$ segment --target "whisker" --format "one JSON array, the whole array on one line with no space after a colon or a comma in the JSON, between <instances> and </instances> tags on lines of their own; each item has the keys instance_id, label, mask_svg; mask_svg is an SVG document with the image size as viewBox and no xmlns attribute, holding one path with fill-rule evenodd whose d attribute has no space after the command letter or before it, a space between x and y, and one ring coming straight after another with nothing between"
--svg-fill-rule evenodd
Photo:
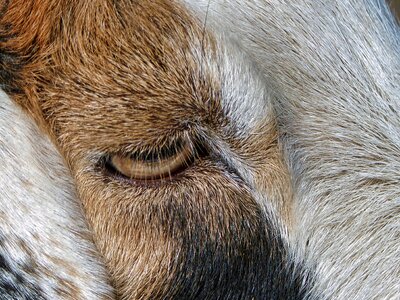
<instances>
[{"instance_id":1,"label":"whisker","mask_svg":"<svg viewBox=\"0 0 400 300\"><path fill-rule=\"evenodd\" d=\"M204 21L202 31L201 48L201 60L200 69L201 75L203 72L203 64L204 60L203 59L205 56L205 45L204 47L206 29L208 17L211 0L209 0L207 4L206 12Z\"/></svg>"}]
</instances>

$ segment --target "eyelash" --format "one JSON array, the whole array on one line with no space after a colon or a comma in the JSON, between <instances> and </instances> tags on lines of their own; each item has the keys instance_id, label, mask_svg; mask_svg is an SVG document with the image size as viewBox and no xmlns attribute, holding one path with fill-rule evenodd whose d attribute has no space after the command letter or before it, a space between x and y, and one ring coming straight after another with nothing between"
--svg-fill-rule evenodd
<instances>
[{"instance_id":1,"label":"eyelash","mask_svg":"<svg viewBox=\"0 0 400 300\"><path fill-rule=\"evenodd\" d=\"M209 155L208 150L199 139L194 139L193 142L187 138L183 138L156 149L152 148L148 149L138 149L137 151L127 154L122 154L116 153L110 154L103 158L103 166L107 173L119 179L127 180L134 183L151 184L169 181L177 177L193 166L199 160L204 158Z\"/></svg>"}]
</instances>

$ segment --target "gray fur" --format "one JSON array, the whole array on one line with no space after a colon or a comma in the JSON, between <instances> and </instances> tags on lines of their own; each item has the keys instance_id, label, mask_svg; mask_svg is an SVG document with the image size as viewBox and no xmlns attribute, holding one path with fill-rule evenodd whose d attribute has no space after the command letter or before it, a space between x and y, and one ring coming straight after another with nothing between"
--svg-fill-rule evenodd
<instances>
[{"instance_id":1,"label":"gray fur","mask_svg":"<svg viewBox=\"0 0 400 300\"><path fill-rule=\"evenodd\" d=\"M0 91L0 185L1 189L0 198L0 299L111 299L113 294L109 284L107 275L100 258L90 238L91 237L81 211L70 174L57 150L37 127L4 93Z\"/></svg>"}]
</instances>

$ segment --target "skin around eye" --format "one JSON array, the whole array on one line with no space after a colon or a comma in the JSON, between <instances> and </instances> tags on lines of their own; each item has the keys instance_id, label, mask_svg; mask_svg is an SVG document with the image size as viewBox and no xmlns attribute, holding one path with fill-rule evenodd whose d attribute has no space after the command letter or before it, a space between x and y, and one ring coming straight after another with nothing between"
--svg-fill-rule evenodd
<instances>
[{"instance_id":1,"label":"skin around eye","mask_svg":"<svg viewBox=\"0 0 400 300\"><path fill-rule=\"evenodd\" d=\"M128 178L138 180L157 180L166 178L170 178L187 168L194 159L194 150L188 142L184 142L177 145L170 146L169 148L163 148L156 151L143 152L139 154L126 155L118 154L112 155L109 160L109 163L114 170L121 175Z\"/></svg>"}]
</instances>

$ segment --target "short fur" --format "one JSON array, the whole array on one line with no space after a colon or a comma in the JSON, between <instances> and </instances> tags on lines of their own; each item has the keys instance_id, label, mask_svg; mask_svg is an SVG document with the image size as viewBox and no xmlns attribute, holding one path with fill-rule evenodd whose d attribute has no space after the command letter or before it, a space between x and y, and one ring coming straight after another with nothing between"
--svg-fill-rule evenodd
<instances>
[{"instance_id":1,"label":"short fur","mask_svg":"<svg viewBox=\"0 0 400 300\"><path fill-rule=\"evenodd\" d=\"M0 184L1 188L0 201L0 299L113 299L113 292L101 258L95 248L78 202L71 176L58 152L27 115L1 91L0 96L0 128L9 130L0 130Z\"/></svg>"},{"instance_id":2,"label":"short fur","mask_svg":"<svg viewBox=\"0 0 400 300\"><path fill-rule=\"evenodd\" d=\"M284 146L294 186L294 229L291 233L290 244L301 264L305 262L308 269L314 271L316 280L311 290L313 297L324 299L398 299L400 295L400 250L399 246L400 192L400 31L385 2L377 0L327 1L259 1L244 2L232 1L212 1L207 10L207 0L187 3L204 14L208 11L209 25L230 34L259 63L274 94L274 101L279 124L280 140Z\"/></svg>"},{"instance_id":3,"label":"short fur","mask_svg":"<svg viewBox=\"0 0 400 300\"><path fill-rule=\"evenodd\" d=\"M399 31L383 0L333 1L229 1L111 1L11 0L5 3L0 23L0 77L5 89L52 137L68 161L97 246L104 257L119 296L124 299L331 299L397 298L399 292L398 229L399 205L398 157L399 149ZM183 135L200 144L204 150L194 164L170 180L152 183L124 179L107 169L105 159L115 153L129 154L145 148L150 150Z\"/></svg>"},{"instance_id":4,"label":"short fur","mask_svg":"<svg viewBox=\"0 0 400 300\"><path fill-rule=\"evenodd\" d=\"M119 296L128 299L215 299L227 297L232 299L301 298L300 280L289 261L284 241L290 218L291 191L288 182L288 175L277 141L276 124L268 94L256 68L241 52L219 43L221 38L204 31L201 23L186 10L171 1L140 1L134 4L130 1L76 1L65 6L65 1L15 1L10 2L2 19L3 81L6 89L18 103L27 109L40 124L48 129L70 164L87 217L93 229L96 244L105 258ZM206 153L176 179L153 185L124 180L109 173L104 165L104 158L114 153L132 153L144 147L151 148L184 134L204 145ZM229 113L236 108L246 112L252 122L235 121ZM240 96L243 102L233 103Z\"/></svg>"}]
</instances>

